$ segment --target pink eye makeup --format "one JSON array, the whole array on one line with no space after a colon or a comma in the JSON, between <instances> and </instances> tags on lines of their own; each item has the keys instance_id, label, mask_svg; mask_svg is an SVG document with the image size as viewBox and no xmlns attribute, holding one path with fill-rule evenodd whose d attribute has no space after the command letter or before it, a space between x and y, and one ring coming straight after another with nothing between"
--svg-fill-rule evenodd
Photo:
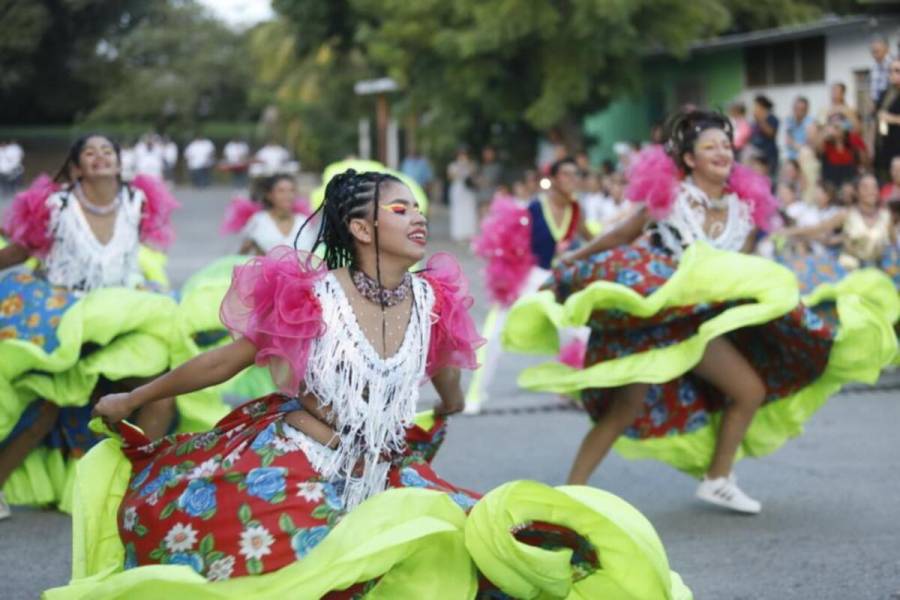
<instances>
[{"instance_id":1,"label":"pink eye makeup","mask_svg":"<svg viewBox=\"0 0 900 600\"><path fill-rule=\"evenodd\" d=\"M396 203L382 204L381 207L395 214L403 215L407 213L408 207L405 203L395 202Z\"/></svg>"}]
</instances>

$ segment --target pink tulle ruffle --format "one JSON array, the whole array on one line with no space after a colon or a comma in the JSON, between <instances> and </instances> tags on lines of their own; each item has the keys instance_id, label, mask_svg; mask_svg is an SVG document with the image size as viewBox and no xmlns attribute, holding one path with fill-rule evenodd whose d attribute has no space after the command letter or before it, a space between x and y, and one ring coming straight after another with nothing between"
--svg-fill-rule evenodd
<instances>
[{"instance_id":1,"label":"pink tulle ruffle","mask_svg":"<svg viewBox=\"0 0 900 600\"><path fill-rule=\"evenodd\" d=\"M638 202L644 202L651 216L655 219L665 218L670 212L677 193L679 184L682 176L675 163L660 145L653 145L640 151L637 155L633 157L627 174L628 181L625 193L626 198Z\"/></svg>"},{"instance_id":2,"label":"pink tulle ruffle","mask_svg":"<svg viewBox=\"0 0 900 600\"><path fill-rule=\"evenodd\" d=\"M473 242L473 249L476 254L487 261L484 271L486 287L492 300L508 307L518 298L532 268L536 264L531 248L531 219L528 210L520 206L513 200L498 198L492 202L489 213L483 221L480 234Z\"/></svg>"},{"instance_id":3,"label":"pink tulle ruffle","mask_svg":"<svg viewBox=\"0 0 900 600\"><path fill-rule=\"evenodd\" d=\"M264 256L255 258L245 265L235 267L231 285L221 305L220 314L221 321L235 337L245 337L257 347L256 364L269 367L274 381L281 392L293 395L297 393L304 378L312 342L323 334L325 327L321 307L315 295L314 286L328 271L316 257L285 246L277 246Z\"/></svg>"},{"instance_id":4,"label":"pink tulle ruffle","mask_svg":"<svg viewBox=\"0 0 900 600\"><path fill-rule=\"evenodd\" d=\"M234 197L226 208L222 224L220 228L220 235L232 235L240 233L252 217L263 209L261 204L245 197ZM293 202L292 209L294 214L307 217L313 213L307 198L298 197Z\"/></svg>"},{"instance_id":5,"label":"pink tulle ruffle","mask_svg":"<svg viewBox=\"0 0 900 600\"><path fill-rule=\"evenodd\" d=\"M742 200L752 206L752 214L754 222L759 229L767 232L772 230L774 223L773 219L777 212L777 201L771 192L771 184L768 178L741 164L734 164L727 186Z\"/></svg>"},{"instance_id":6,"label":"pink tulle ruffle","mask_svg":"<svg viewBox=\"0 0 900 600\"><path fill-rule=\"evenodd\" d=\"M50 195L60 189L46 174L42 174L25 190L16 195L13 201L4 214L2 228L10 242L23 246L36 256L45 257L54 242L49 230L50 210L46 202Z\"/></svg>"},{"instance_id":7,"label":"pink tulle ruffle","mask_svg":"<svg viewBox=\"0 0 900 600\"><path fill-rule=\"evenodd\" d=\"M143 191L146 198L142 211L142 216L140 226L140 240L159 249L167 249L174 240L175 234L171 222L171 213L181 206L171 193L163 181L154 177L142 174L137 176L132 180L131 185Z\"/></svg>"},{"instance_id":8,"label":"pink tulle ruffle","mask_svg":"<svg viewBox=\"0 0 900 600\"><path fill-rule=\"evenodd\" d=\"M224 235L233 235L241 232L246 225L253 216L262 210L262 206L258 203L248 198L242 197L234 197L226 208L224 218L219 232Z\"/></svg>"},{"instance_id":9,"label":"pink tulle ruffle","mask_svg":"<svg viewBox=\"0 0 900 600\"><path fill-rule=\"evenodd\" d=\"M645 203L651 216L656 219L663 219L669 214L677 194L682 175L675 163L660 145L653 145L641 151L633 160L628 172L628 183L625 194L628 199ZM763 231L771 230L778 203L771 193L769 180L741 164L735 163L728 181L728 190L735 193L741 200L752 207L752 215L756 226Z\"/></svg>"},{"instance_id":10,"label":"pink tulle ruffle","mask_svg":"<svg viewBox=\"0 0 900 600\"><path fill-rule=\"evenodd\" d=\"M459 264L452 255L445 253L438 253L430 258L422 275L429 283L435 294L434 321L432 325L430 345L428 350L426 372L429 377L445 367L472 369L477 368L476 350L486 342L478 333L469 311L474 301L469 294L468 283Z\"/></svg>"}]
</instances>

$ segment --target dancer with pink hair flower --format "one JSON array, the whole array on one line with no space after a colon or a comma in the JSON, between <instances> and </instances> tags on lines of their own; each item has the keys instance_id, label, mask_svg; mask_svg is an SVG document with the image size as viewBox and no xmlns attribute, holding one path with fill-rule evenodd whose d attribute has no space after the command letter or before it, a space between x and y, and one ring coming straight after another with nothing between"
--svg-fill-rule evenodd
<instances>
[{"instance_id":1,"label":"dancer with pink hair flower","mask_svg":"<svg viewBox=\"0 0 900 600\"><path fill-rule=\"evenodd\" d=\"M620 226L562 258L545 290L519 300L510 312L503 338L510 350L555 354L559 327L589 325L591 332L584 364L577 369L559 362L541 365L522 372L519 384L534 390L580 394L581 402L595 423L582 442L569 475L569 483L584 484L613 445L627 458L655 458L702 479L695 495L701 500L743 513L759 513L761 504L738 488L732 469L738 457L768 454L802 431L802 423L847 381L874 382L895 351L896 342L891 326L898 309L861 301L852 287L832 287L803 304L794 273L770 260L750 255L759 232L768 230L775 206L767 179L734 162L732 123L723 114L702 110L684 110L669 119L666 146L652 146L637 156L630 168L628 198L646 205ZM869 282L892 293L889 279Z\"/></svg>"}]
</instances>

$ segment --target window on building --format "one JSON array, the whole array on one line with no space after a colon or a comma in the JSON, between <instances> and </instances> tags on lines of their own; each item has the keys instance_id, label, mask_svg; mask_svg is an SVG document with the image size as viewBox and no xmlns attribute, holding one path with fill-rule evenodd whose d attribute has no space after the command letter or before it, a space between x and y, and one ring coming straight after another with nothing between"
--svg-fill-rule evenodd
<instances>
[{"instance_id":1,"label":"window on building","mask_svg":"<svg viewBox=\"0 0 900 600\"><path fill-rule=\"evenodd\" d=\"M797 83L823 82L825 78L825 41L823 36L802 39L744 48L744 62L747 87L758 87L770 85L787 85Z\"/></svg>"}]
</instances>

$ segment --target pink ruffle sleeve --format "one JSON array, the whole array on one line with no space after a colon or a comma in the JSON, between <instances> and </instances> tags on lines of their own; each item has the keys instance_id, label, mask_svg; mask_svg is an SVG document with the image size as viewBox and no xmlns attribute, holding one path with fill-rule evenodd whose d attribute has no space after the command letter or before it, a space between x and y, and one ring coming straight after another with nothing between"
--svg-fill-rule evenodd
<instances>
[{"instance_id":1,"label":"pink ruffle sleeve","mask_svg":"<svg viewBox=\"0 0 900 600\"><path fill-rule=\"evenodd\" d=\"M435 296L434 314L431 331L430 346L428 350L426 372L429 377L444 367L454 367L468 369L477 368L476 350L486 342L478 333L469 311L474 301L469 294L468 283L459 264L451 254L439 253L430 258L422 275L431 286Z\"/></svg>"},{"instance_id":2,"label":"pink ruffle sleeve","mask_svg":"<svg viewBox=\"0 0 900 600\"><path fill-rule=\"evenodd\" d=\"M645 202L649 213L655 219L665 218L671 210L678 191L679 184L681 180L681 174L676 164L660 145L653 145L642 150L633 158L627 174L628 182L625 192L625 197L635 202Z\"/></svg>"},{"instance_id":3,"label":"pink ruffle sleeve","mask_svg":"<svg viewBox=\"0 0 900 600\"><path fill-rule=\"evenodd\" d=\"M245 337L257 347L256 365L268 367L279 390L290 395L296 394L304 377L313 339L321 336L325 329L321 307L315 293L315 285L328 271L317 257L293 249L287 246L277 246L264 256L255 258L245 265L235 267L231 285L221 305L220 316L222 322L235 338Z\"/></svg>"},{"instance_id":4,"label":"pink ruffle sleeve","mask_svg":"<svg viewBox=\"0 0 900 600\"><path fill-rule=\"evenodd\" d=\"M181 206L171 193L163 181L149 175L137 175L130 184L134 187L142 190L146 198L142 211L140 227L140 240L159 249L167 249L174 240L175 236L171 221L171 213Z\"/></svg>"},{"instance_id":5,"label":"pink ruffle sleeve","mask_svg":"<svg viewBox=\"0 0 900 600\"><path fill-rule=\"evenodd\" d=\"M253 216L262 210L262 206L256 202L248 198L242 197L234 197L226 208L220 231L221 235L233 235L241 232L246 225Z\"/></svg>"},{"instance_id":6,"label":"pink ruffle sleeve","mask_svg":"<svg viewBox=\"0 0 900 600\"><path fill-rule=\"evenodd\" d=\"M509 306L517 300L532 268L536 263L531 248L531 219L528 210L520 206L513 200L498 197L492 202L489 213L484 219L479 236L473 242L473 249L477 256L487 261L484 269L485 285L492 300L504 306Z\"/></svg>"},{"instance_id":7,"label":"pink ruffle sleeve","mask_svg":"<svg viewBox=\"0 0 900 600\"><path fill-rule=\"evenodd\" d=\"M775 223L774 218L777 213L777 201L771 192L771 183L768 178L741 164L735 164L728 181L728 188L742 200L751 206L753 219L756 226L763 231L771 231Z\"/></svg>"},{"instance_id":8,"label":"pink ruffle sleeve","mask_svg":"<svg viewBox=\"0 0 900 600\"><path fill-rule=\"evenodd\" d=\"M17 194L3 216L2 228L10 242L26 247L34 256L45 257L53 245L53 240L50 230L50 223L51 211L46 202L50 195L60 189L46 174L42 174L25 190Z\"/></svg>"}]
</instances>

